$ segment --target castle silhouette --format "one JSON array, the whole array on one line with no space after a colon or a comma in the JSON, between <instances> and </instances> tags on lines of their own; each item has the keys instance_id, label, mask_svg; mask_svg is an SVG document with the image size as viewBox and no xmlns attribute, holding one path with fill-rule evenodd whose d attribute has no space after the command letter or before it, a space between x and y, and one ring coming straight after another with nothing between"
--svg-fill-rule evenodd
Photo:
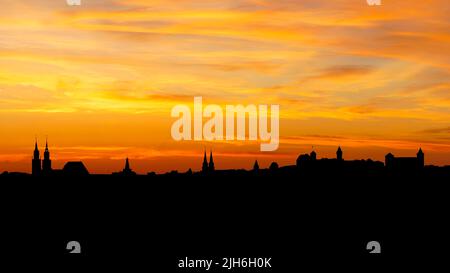
<instances>
[{"instance_id":1,"label":"castle silhouette","mask_svg":"<svg viewBox=\"0 0 450 273\"><path fill-rule=\"evenodd\" d=\"M211 149L208 161L206 150L204 151L203 160L200 172L194 172L190 169L183 175L207 175L250 174L256 174L263 175L271 173L277 173L288 174L293 172L308 175L319 175L322 173L333 174L375 174L380 173L415 174L422 171L425 167L425 155L420 147L415 157L395 157L392 153L388 153L385 157L385 162L375 161L370 159L364 160L344 160L344 154L342 148L339 146L336 152L336 158L324 158L318 159L317 154L313 149L309 154L302 154L298 156L295 165L279 167L278 162L272 162L268 169L261 169L257 160L255 161L252 170L246 170L242 169L236 170L216 170L212 151ZM61 170L52 168L52 162L49 149L48 140L46 140L43 160L41 158L37 140L35 142L32 161L32 176L73 176L75 177L91 175L82 161L68 161ZM113 176L138 176L131 168L129 158L126 158L124 167L121 171L112 173ZM182 175L177 171L173 171L165 175ZM450 173L450 167L442 167L446 173ZM434 171L439 167L429 166ZM153 172L149 172L148 175L157 175Z\"/></svg>"}]
</instances>

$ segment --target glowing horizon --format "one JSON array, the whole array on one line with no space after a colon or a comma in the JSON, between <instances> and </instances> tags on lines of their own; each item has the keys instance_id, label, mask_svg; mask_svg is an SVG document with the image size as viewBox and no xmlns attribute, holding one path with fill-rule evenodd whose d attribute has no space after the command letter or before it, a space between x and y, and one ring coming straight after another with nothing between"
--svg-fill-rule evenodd
<instances>
[{"instance_id":1,"label":"glowing horizon","mask_svg":"<svg viewBox=\"0 0 450 273\"><path fill-rule=\"evenodd\" d=\"M364 0L283 0L279 1L257 0L181 0L176 2L165 0L84 0L81 7L68 7L64 0L2 1L0 14L0 171L30 172L35 135L39 140L41 153L47 135L55 168L61 168L66 161L83 160L91 173L109 173L122 169L126 157L130 158L133 169L139 172L200 169L204 148L214 151L217 169L250 168L257 158L262 169L275 160L282 165L292 165L300 153L309 153L313 146L319 157L333 157L337 146L343 146L345 159L371 159L384 161L384 155L391 152L399 156L414 156L420 147L424 150L426 165L450 165L450 3L442 0L383 1L382 6L369 7ZM269 153L259 152L259 142L174 142L169 131L174 119L170 117L171 107L180 103L191 105L196 95L203 97L205 104L280 104L280 146L278 151Z\"/></svg>"}]
</instances>

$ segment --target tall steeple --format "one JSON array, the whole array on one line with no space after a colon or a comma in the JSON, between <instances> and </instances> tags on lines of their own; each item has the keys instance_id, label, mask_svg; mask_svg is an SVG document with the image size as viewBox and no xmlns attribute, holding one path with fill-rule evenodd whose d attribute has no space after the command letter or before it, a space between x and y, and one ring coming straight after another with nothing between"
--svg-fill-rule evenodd
<instances>
[{"instance_id":1,"label":"tall steeple","mask_svg":"<svg viewBox=\"0 0 450 273\"><path fill-rule=\"evenodd\" d=\"M38 149L38 145L37 140L36 138L35 142L34 157L32 158L36 159L40 159L40 153Z\"/></svg>"},{"instance_id":2,"label":"tall steeple","mask_svg":"<svg viewBox=\"0 0 450 273\"><path fill-rule=\"evenodd\" d=\"M122 172L123 175L136 175L136 173L131 169L129 161L129 160L128 156L126 159L125 166Z\"/></svg>"},{"instance_id":3,"label":"tall steeple","mask_svg":"<svg viewBox=\"0 0 450 273\"><path fill-rule=\"evenodd\" d=\"M48 147L48 141L46 138L46 145L44 153L44 159L49 159L50 157L50 155Z\"/></svg>"},{"instance_id":4,"label":"tall steeple","mask_svg":"<svg viewBox=\"0 0 450 273\"><path fill-rule=\"evenodd\" d=\"M204 158L202 166L202 171L203 173L207 173L208 171L208 165L206 153L206 149L204 153Z\"/></svg>"},{"instance_id":5,"label":"tall steeple","mask_svg":"<svg viewBox=\"0 0 450 273\"><path fill-rule=\"evenodd\" d=\"M127 156L125 164L124 173L126 171L130 171L131 170L130 167L129 160Z\"/></svg>"},{"instance_id":6,"label":"tall steeple","mask_svg":"<svg viewBox=\"0 0 450 273\"><path fill-rule=\"evenodd\" d=\"M213 158L212 151L211 149L210 154L210 158L209 167L209 171L212 172L215 170Z\"/></svg>"},{"instance_id":7,"label":"tall steeple","mask_svg":"<svg viewBox=\"0 0 450 273\"><path fill-rule=\"evenodd\" d=\"M40 175L41 171L41 164L40 153L38 149L38 147L37 138L35 142L35 147L33 155L32 164L32 175Z\"/></svg>"},{"instance_id":8,"label":"tall steeple","mask_svg":"<svg viewBox=\"0 0 450 273\"><path fill-rule=\"evenodd\" d=\"M337 160L342 161L343 159L343 153L341 148L339 145L337 152L336 151L337 159Z\"/></svg>"},{"instance_id":9,"label":"tall steeple","mask_svg":"<svg viewBox=\"0 0 450 273\"><path fill-rule=\"evenodd\" d=\"M42 172L46 174L50 173L52 171L51 164L50 155L48 147L48 141L46 138L46 145L44 153L44 158L42 162Z\"/></svg>"},{"instance_id":10,"label":"tall steeple","mask_svg":"<svg viewBox=\"0 0 450 273\"><path fill-rule=\"evenodd\" d=\"M425 163L424 160L424 154L421 148L420 148L417 154L418 167L421 168L423 168L425 164L423 163Z\"/></svg>"}]
</instances>

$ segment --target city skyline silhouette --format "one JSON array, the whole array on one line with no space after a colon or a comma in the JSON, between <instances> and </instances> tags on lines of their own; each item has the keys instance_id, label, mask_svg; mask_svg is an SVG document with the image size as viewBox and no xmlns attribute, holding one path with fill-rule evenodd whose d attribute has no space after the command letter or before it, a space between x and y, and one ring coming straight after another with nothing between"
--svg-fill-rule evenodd
<instances>
[{"instance_id":1,"label":"city skyline silhouette","mask_svg":"<svg viewBox=\"0 0 450 273\"><path fill-rule=\"evenodd\" d=\"M269 166L261 168L256 158L252 167L244 166L234 169L216 169L212 148L209 151L209 156L207 156L207 149L204 150L202 163L197 166L192 166L187 170L178 170L175 165L171 171L163 173L158 173L158 175L190 175L194 174L209 175L217 175L235 172L237 171L256 174L269 172L274 173L281 169L293 169L294 166L297 173L308 173L312 171L321 171L333 169L344 169L350 173L365 168L376 169L376 172L395 172L404 174L409 173L421 172L427 167L425 154L421 148L418 149L416 156L402 157L396 156L390 152L386 154L384 162L370 159L357 160L345 158L344 149L340 146L337 147L335 158L319 157L313 146L311 152L298 155L297 159L292 164L280 166L276 161L271 162ZM65 163L62 169L58 169L52 168L51 148L48 143L48 139L46 139L44 152L42 158L36 138L32 154L33 156L31 163L31 170L30 174L35 177L40 176L56 176L60 175L73 176L84 176L92 174L122 176L129 176L144 175L153 176L157 174L151 168L145 173L138 173L133 170L131 166L132 159L126 157L124 160L124 167L121 171L117 171L110 173L90 173L88 168L83 161L69 161ZM442 169L448 169L449 166L443 166ZM8 175L9 171L4 171L3 174ZM11 172L18 174L27 174L20 172ZM429 167L438 168L431 165Z\"/></svg>"}]
</instances>

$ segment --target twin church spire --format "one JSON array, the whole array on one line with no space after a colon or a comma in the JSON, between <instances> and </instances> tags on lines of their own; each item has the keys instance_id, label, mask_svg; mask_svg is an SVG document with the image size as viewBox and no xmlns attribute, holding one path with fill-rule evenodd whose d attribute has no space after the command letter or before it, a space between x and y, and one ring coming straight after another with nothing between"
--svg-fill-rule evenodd
<instances>
[{"instance_id":1,"label":"twin church spire","mask_svg":"<svg viewBox=\"0 0 450 273\"><path fill-rule=\"evenodd\" d=\"M44 154L44 158L45 159L41 160L40 153L38 147L38 143L36 138L35 145L35 147L33 155L32 164L32 175L34 175L49 174L52 170L51 163L50 154L48 146L48 140L46 140L46 144Z\"/></svg>"},{"instance_id":2,"label":"twin church spire","mask_svg":"<svg viewBox=\"0 0 450 273\"><path fill-rule=\"evenodd\" d=\"M212 151L210 151L210 158L209 163L208 165L206 150L205 150L204 154L204 158L202 166L202 171L203 173L214 172L215 168L214 164Z\"/></svg>"}]
</instances>

